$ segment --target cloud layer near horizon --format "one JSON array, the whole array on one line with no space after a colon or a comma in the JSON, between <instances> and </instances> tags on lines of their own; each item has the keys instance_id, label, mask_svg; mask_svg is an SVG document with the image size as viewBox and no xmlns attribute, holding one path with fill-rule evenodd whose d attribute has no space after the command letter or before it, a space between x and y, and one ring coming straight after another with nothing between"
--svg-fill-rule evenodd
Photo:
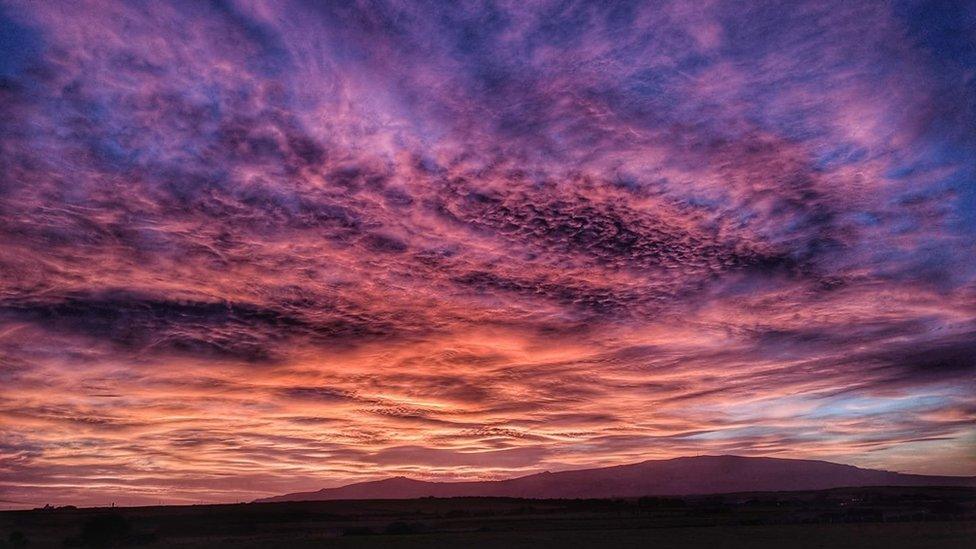
<instances>
[{"instance_id":1,"label":"cloud layer near horizon","mask_svg":"<svg viewBox=\"0 0 976 549\"><path fill-rule=\"evenodd\" d=\"M976 12L964 3L863 2L469 3L451 9L429 3L175 2L65 4L14 1L0 9L0 501L10 504L229 501L393 474L435 478L486 478L702 453L811 457L920 473L976 474L976 255L976 33Z\"/></svg>"}]
</instances>

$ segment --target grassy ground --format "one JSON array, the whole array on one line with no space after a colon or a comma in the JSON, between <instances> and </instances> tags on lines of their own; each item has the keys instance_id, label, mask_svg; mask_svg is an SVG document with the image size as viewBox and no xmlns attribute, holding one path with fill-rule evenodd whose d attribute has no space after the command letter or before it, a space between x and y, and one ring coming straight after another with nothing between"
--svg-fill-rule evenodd
<instances>
[{"instance_id":1,"label":"grassy ground","mask_svg":"<svg viewBox=\"0 0 976 549\"><path fill-rule=\"evenodd\" d=\"M500 498L477 498L309 502L112 509L67 509L0 512L0 547L129 547L222 548L382 547L387 548L441 547L487 548L666 547L720 549L780 547L795 548L976 548L976 491L969 489L919 488L874 488L791 493L745 494L692 498L643 498L639 500L527 500Z\"/></svg>"},{"instance_id":2,"label":"grassy ground","mask_svg":"<svg viewBox=\"0 0 976 549\"><path fill-rule=\"evenodd\" d=\"M257 535L251 538L186 540L168 547L196 548L229 546L247 548L324 547L328 548L379 547L393 549L444 547L499 549L530 548L581 548L604 547L637 548L695 548L716 549L761 548L887 549L900 548L931 549L971 549L976 539L976 522L953 522L949 523L897 523L737 526L607 530L574 530L445 533L440 534L355 536L335 538L295 538L284 540Z\"/></svg>"}]
</instances>

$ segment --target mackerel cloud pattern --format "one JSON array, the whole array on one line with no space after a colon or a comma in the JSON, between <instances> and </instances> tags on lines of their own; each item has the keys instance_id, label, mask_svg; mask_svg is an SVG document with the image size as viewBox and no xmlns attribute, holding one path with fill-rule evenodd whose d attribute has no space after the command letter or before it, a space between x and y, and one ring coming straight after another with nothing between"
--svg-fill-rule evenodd
<instances>
[{"instance_id":1,"label":"mackerel cloud pattern","mask_svg":"<svg viewBox=\"0 0 976 549\"><path fill-rule=\"evenodd\" d=\"M971 2L517 2L2 2L0 19L0 504L229 501L397 474L430 479L480 479L704 453L810 457L919 473L976 474L976 37L976 9Z\"/></svg>"}]
</instances>

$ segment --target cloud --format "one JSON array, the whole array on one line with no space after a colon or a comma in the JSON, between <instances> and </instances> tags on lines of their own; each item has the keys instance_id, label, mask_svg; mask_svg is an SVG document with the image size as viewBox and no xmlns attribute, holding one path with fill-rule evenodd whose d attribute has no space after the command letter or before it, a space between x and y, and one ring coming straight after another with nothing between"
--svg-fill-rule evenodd
<instances>
[{"instance_id":1,"label":"cloud","mask_svg":"<svg viewBox=\"0 0 976 549\"><path fill-rule=\"evenodd\" d=\"M399 446L386 448L368 457L367 460L380 465L409 465L443 467L486 467L494 467L527 466L538 462L547 452L545 448L525 448L480 452L464 452L414 446Z\"/></svg>"},{"instance_id":2,"label":"cloud","mask_svg":"<svg viewBox=\"0 0 976 549\"><path fill-rule=\"evenodd\" d=\"M42 3L10 1L0 15L0 378L0 431L4 500L83 502L227 501L395 474L474 479L710 452L816 457L894 469L971 474L973 379L975 167L972 10L919 4L759 3L472 3L447 11L428 3L213 2L208 4L96 2L68 11Z\"/></svg>"}]
</instances>

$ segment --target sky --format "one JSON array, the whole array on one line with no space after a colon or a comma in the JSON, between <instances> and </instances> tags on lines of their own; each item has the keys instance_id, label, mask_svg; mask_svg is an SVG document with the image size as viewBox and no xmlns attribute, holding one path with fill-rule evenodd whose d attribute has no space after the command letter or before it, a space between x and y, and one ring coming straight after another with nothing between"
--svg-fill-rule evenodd
<instances>
[{"instance_id":1,"label":"sky","mask_svg":"<svg viewBox=\"0 0 976 549\"><path fill-rule=\"evenodd\" d=\"M701 454L810 458L913 473L976 476L976 3L895 1L487 2L14 1L0 3L0 507L238 501L397 475L429 480L485 479Z\"/></svg>"}]
</instances>

